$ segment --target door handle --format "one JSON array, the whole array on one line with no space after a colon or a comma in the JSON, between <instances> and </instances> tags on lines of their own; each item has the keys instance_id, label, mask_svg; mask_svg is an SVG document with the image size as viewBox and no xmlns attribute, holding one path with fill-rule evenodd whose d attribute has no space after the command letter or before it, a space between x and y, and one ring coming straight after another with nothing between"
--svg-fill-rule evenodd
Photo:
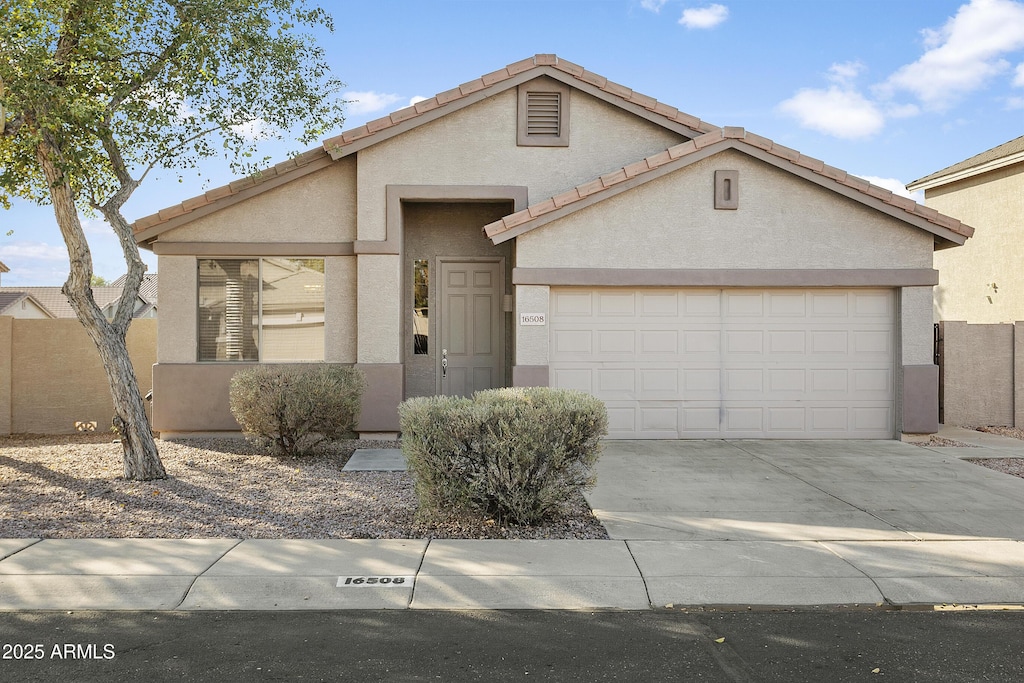
<instances>
[{"instance_id":1,"label":"door handle","mask_svg":"<svg viewBox=\"0 0 1024 683\"><path fill-rule=\"evenodd\" d=\"M447 355L447 350L443 348L442 353L442 358L441 362L442 372L442 378L445 378L446 376L448 364Z\"/></svg>"}]
</instances>

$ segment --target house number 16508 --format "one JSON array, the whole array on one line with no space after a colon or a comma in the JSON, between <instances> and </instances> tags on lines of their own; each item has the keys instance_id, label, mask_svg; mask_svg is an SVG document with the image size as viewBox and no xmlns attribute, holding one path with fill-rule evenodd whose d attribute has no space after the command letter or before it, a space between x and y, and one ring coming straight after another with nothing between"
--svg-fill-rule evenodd
<instances>
[{"instance_id":1,"label":"house number 16508","mask_svg":"<svg viewBox=\"0 0 1024 683\"><path fill-rule=\"evenodd\" d=\"M337 587L353 587L376 586L397 586L405 584L407 581L411 581L413 577L399 576L384 577L376 576L361 576L359 577L339 577Z\"/></svg>"}]
</instances>

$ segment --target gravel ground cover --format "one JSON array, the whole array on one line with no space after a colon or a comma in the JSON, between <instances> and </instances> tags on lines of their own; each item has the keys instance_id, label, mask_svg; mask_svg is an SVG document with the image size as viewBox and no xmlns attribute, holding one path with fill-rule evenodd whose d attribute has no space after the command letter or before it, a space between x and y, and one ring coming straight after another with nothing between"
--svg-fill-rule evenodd
<instances>
[{"instance_id":1,"label":"gravel ground cover","mask_svg":"<svg viewBox=\"0 0 1024 683\"><path fill-rule=\"evenodd\" d=\"M1004 473L1024 478L1024 458L985 458L981 459L969 459L970 462ZM1013 427L991 426L974 427L975 431L991 433L1003 436L1024 440L1024 429Z\"/></svg>"},{"instance_id":2,"label":"gravel ground cover","mask_svg":"<svg viewBox=\"0 0 1024 683\"><path fill-rule=\"evenodd\" d=\"M169 479L146 482L123 480L121 448L109 435L74 435L70 436L17 436L0 438L0 538L422 538L604 539L609 537L580 494L565 517L534 527L504 526L488 519L448 520L441 524L416 521L417 502L410 474L403 472L342 472L342 468L356 448L396 448L397 441L340 441L322 447L312 456L289 458L270 456L240 438L157 442Z\"/></svg>"}]
</instances>

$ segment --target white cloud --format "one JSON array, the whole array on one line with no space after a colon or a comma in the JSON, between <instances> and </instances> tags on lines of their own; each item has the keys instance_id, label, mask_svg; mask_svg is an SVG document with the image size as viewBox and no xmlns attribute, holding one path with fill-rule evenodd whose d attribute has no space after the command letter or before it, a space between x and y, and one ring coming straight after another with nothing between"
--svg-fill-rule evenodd
<instances>
[{"instance_id":1,"label":"white cloud","mask_svg":"<svg viewBox=\"0 0 1024 683\"><path fill-rule=\"evenodd\" d=\"M866 68L862 62L858 61L850 61L846 62L833 64L829 69L828 79L833 82L842 85L849 86Z\"/></svg>"},{"instance_id":2,"label":"white cloud","mask_svg":"<svg viewBox=\"0 0 1024 683\"><path fill-rule=\"evenodd\" d=\"M1014 80L1013 81L1013 85L1017 87L1024 87L1024 63L1021 63L1016 67Z\"/></svg>"},{"instance_id":3,"label":"white cloud","mask_svg":"<svg viewBox=\"0 0 1024 683\"><path fill-rule=\"evenodd\" d=\"M684 10L678 23L690 29L710 29L722 23L728 18L729 10L726 6L719 4L713 4L706 7L700 8L689 8Z\"/></svg>"},{"instance_id":4,"label":"white cloud","mask_svg":"<svg viewBox=\"0 0 1024 683\"><path fill-rule=\"evenodd\" d=\"M236 125L230 127L233 132L248 140L262 140L274 137L276 130L262 118L257 119Z\"/></svg>"},{"instance_id":5,"label":"white cloud","mask_svg":"<svg viewBox=\"0 0 1024 683\"><path fill-rule=\"evenodd\" d=\"M68 261L68 252L64 245L57 246L39 242L19 241L6 245L0 246L0 260L7 259L12 261L16 259L54 261Z\"/></svg>"},{"instance_id":6,"label":"white cloud","mask_svg":"<svg viewBox=\"0 0 1024 683\"><path fill-rule=\"evenodd\" d=\"M347 108L350 116L360 116L370 114L384 110L399 102L403 99L400 95L381 93L370 91L350 91L344 93L342 98L348 102Z\"/></svg>"},{"instance_id":7,"label":"white cloud","mask_svg":"<svg viewBox=\"0 0 1024 683\"><path fill-rule=\"evenodd\" d=\"M1024 97L1011 97L1006 99L1006 103L1005 108L1008 110L1024 110Z\"/></svg>"},{"instance_id":8,"label":"white cloud","mask_svg":"<svg viewBox=\"0 0 1024 683\"><path fill-rule=\"evenodd\" d=\"M642 8L646 9L655 13L660 12L660 9L666 4L667 0L641 0L640 4Z\"/></svg>"},{"instance_id":9,"label":"white cloud","mask_svg":"<svg viewBox=\"0 0 1024 683\"><path fill-rule=\"evenodd\" d=\"M412 106L420 102L428 100L428 98L421 96L416 95L409 99L409 106Z\"/></svg>"},{"instance_id":10,"label":"white cloud","mask_svg":"<svg viewBox=\"0 0 1024 683\"><path fill-rule=\"evenodd\" d=\"M906 189L905 184L901 180L894 178L886 178L877 176L852 174L875 185L891 191L895 194L912 199L919 202L923 202L923 191L911 192Z\"/></svg>"},{"instance_id":11,"label":"white cloud","mask_svg":"<svg viewBox=\"0 0 1024 683\"><path fill-rule=\"evenodd\" d=\"M877 133L884 127L885 116L877 106L854 89L833 85L826 90L818 89L802 89L796 95L780 104L779 109L784 113L798 120L801 126L840 138L856 139L869 137Z\"/></svg>"},{"instance_id":12,"label":"white cloud","mask_svg":"<svg viewBox=\"0 0 1024 683\"><path fill-rule=\"evenodd\" d=\"M983 87L992 77L1010 68L1004 56L1024 48L1024 3L1011 0L973 0L959 8L956 15L948 20L940 29L927 29L922 32L927 50L917 61L902 67L892 74L879 90L884 94L905 90L918 98L925 107L937 110L947 109L964 96ZM1015 82L1022 78L1019 66Z\"/></svg>"}]
</instances>

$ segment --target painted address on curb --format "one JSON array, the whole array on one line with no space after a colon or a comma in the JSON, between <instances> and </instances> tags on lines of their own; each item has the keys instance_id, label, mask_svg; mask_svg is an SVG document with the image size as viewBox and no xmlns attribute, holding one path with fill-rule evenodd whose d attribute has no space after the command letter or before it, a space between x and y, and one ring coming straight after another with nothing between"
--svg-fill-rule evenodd
<instances>
[{"instance_id":1,"label":"painted address on curb","mask_svg":"<svg viewBox=\"0 0 1024 683\"><path fill-rule=\"evenodd\" d=\"M411 586L414 580L415 576L350 576L348 577L338 577L337 587L398 587Z\"/></svg>"}]
</instances>

